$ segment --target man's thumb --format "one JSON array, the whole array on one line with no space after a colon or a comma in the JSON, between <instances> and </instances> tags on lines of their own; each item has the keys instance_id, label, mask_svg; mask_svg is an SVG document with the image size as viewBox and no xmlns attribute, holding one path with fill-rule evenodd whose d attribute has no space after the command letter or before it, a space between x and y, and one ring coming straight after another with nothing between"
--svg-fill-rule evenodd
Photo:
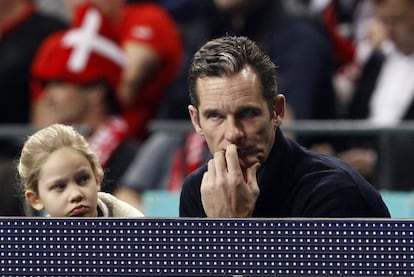
<instances>
[{"instance_id":1,"label":"man's thumb","mask_svg":"<svg viewBox=\"0 0 414 277\"><path fill-rule=\"evenodd\" d=\"M256 174L258 169L260 168L261 164L258 162L254 164L247 169L247 181L249 182L253 180L256 180Z\"/></svg>"}]
</instances>

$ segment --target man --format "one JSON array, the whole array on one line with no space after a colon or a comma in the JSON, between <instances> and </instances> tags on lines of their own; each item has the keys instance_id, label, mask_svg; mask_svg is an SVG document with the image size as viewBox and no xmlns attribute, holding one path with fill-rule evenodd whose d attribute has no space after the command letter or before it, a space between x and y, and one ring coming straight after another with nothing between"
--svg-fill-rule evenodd
<instances>
[{"instance_id":1,"label":"man","mask_svg":"<svg viewBox=\"0 0 414 277\"><path fill-rule=\"evenodd\" d=\"M66 27L65 23L57 18L45 14L38 10L35 1L29 0L0 0L0 85L1 89L0 100L0 124L28 124L30 116L30 92L29 94L30 65L37 50L41 42L48 34ZM10 138L2 137L0 140L0 155L3 157L14 159L20 150L20 143L14 137Z\"/></svg>"},{"instance_id":2,"label":"man","mask_svg":"<svg viewBox=\"0 0 414 277\"><path fill-rule=\"evenodd\" d=\"M38 10L35 1L27 0L0 0L0 84L2 91L0 105L0 123L5 124L28 124L30 111L29 106L30 102L29 83L30 67L33 57L42 41L48 34L66 27L65 23L57 18L45 14Z\"/></svg>"},{"instance_id":3,"label":"man","mask_svg":"<svg viewBox=\"0 0 414 277\"><path fill-rule=\"evenodd\" d=\"M67 24L53 16L47 15L39 10L34 0L0 0L0 85L1 89L0 100L0 124L28 124L30 116L30 91L29 87L30 71L30 64L40 44L45 37L52 32L65 28ZM23 215L22 202L15 190L15 170L14 161L21 148L20 140L13 136L9 137L2 136L0 139L0 177L2 190L0 214L4 216Z\"/></svg>"},{"instance_id":4,"label":"man","mask_svg":"<svg viewBox=\"0 0 414 277\"><path fill-rule=\"evenodd\" d=\"M119 83L126 60L124 53L114 39L115 35L109 22L99 10L93 6L85 5L77 11L76 17L70 29L50 35L41 46L35 58L32 68L34 102L41 101L45 115L35 122L38 129L53 123L61 123L81 126L85 128L83 133L87 138L91 147L97 154L103 167L106 171L104 185L102 189L107 192L113 192L120 178L128 164L133 158L138 149L138 144L128 137L129 127L126 121L121 116L121 111L115 91Z\"/></svg>"},{"instance_id":5,"label":"man","mask_svg":"<svg viewBox=\"0 0 414 277\"><path fill-rule=\"evenodd\" d=\"M64 0L70 15L81 6L88 3L98 8L108 17L116 32L117 38L122 49L127 57L128 61L122 72L121 78L117 88L117 94L123 109L125 119L130 127L130 135L143 142L149 134L147 127L148 122L155 117L159 105L167 89L178 74L181 64L183 47L178 27L172 16L158 4L148 2L129 4L122 0Z\"/></svg>"},{"instance_id":6,"label":"man","mask_svg":"<svg viewBox=\"0 0 414 277\"><path fill-rule=\"evenodd\" d=\"M414 0L409 0L373 0L375 15L382 28L383 40L367 61L356 84L356 89L349 107L348 115L349 119L366 119L378 126L395 126L406 120L414 120L414 81L412 74L414 67ZM337 146L338 157L345 160L352 165L376 186L387 189L412 191L414 181L413 166L414 159L413 134L400 134L393 136L387 143L393 151L379 151L382 147L380 139L371 136L367 137L359 137L355 140L344 140L346 145ZM388 170L378 170L384 169L383 162L389 162ZM389 176L381 176L385 172L389 172ZM383 158L382 153L388 156L388 160ZM390 179L389 183L383 180Z\"/></svg>"},{"instance_id":7,"label":"man","mask_svg":"<svg viewBox=\"0 0 414 277\"><path fill-rule=\"evenodd\" d=\"M187 177L184 182L180 198L180 216L185 217L242 218L249 217L390 217L389 211L376 190L348 165L332 157L308 151L284 136L280 128L285 112L285 97L277 92L275 66L267 55L252 41L245 37L226 36L207 42L194 56L189 73L189 88L191 103L188 109L194 129L205 138L213 158L206 164Z\"/></svg>"}]
</instances>

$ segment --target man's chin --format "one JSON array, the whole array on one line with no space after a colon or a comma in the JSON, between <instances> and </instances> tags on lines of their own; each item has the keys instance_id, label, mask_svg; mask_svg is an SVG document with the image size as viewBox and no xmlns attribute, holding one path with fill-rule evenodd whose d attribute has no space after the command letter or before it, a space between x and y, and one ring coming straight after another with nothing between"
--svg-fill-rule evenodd
<instances>
[{"instance_id":1,"label":"man's chin","mask_svg":"<svg viewBox=\"0 0 414 277\"><path fill-rule=\"evenodd\" d=\"M243 171L245 171L257 162L252 160L246 159L239 159L240 166L242 170Z\"/></svg>"}]
</instances>

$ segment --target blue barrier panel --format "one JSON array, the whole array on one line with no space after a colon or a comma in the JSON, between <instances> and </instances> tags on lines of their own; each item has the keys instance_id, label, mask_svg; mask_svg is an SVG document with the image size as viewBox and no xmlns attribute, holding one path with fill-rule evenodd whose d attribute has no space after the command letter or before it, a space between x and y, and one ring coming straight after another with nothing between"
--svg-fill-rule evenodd
<instances>
[{"instance_id":1,"label":"blue barrier panel","mask_svg":"<svg viewBox=\"0 0 414 277\"><path fill-rule=\"evenodd\" d=\"M149 276L153 275L170 276L267 276L414 276L414 221L407 220L317 219L269 219L235 220L147 218L137 219L112 219L106 218L90 219L22 218L1 218L0 223L0 276Z\"/></svg>"},{"instance_id":2,"label":"blue barrier panel","mask_svg":"<svg viewBox=\"0 0 414 277\"><path fill-rule=\"evenodd\" d=\"M173 192L166 190L149 190L142 193L143 210L144 214L148 217L179 217L179 204L180 192Z\"/></svg>"},{"instance_id":3,"label":"blue barrier panel","mask_svg":"<svg viewBox=\"0 0 414 277\"><path fill-rule=\"evenodd\" d=\"M392 218L414 218L414 191L388 191L384 190L380 191L382 197L390 212Z\"/></svg>"}]
</instances>

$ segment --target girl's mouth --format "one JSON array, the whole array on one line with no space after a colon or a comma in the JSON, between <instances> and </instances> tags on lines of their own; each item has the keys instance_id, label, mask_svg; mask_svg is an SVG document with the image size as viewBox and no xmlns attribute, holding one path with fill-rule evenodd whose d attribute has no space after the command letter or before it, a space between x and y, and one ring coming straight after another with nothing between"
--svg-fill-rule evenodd
<instances>
[{"instance_id":1,"label":"girl's mouth","mask_svg":"<svg viewBox=\"0 0 414 277\"><path fill-rule=\"evenodd\" d=\"M70 211L69 216L73 217L77 217L82 216L87 212L87 207L85 206L78 206L71 210L71 213Z\"/></svg>"}]
</instances>

